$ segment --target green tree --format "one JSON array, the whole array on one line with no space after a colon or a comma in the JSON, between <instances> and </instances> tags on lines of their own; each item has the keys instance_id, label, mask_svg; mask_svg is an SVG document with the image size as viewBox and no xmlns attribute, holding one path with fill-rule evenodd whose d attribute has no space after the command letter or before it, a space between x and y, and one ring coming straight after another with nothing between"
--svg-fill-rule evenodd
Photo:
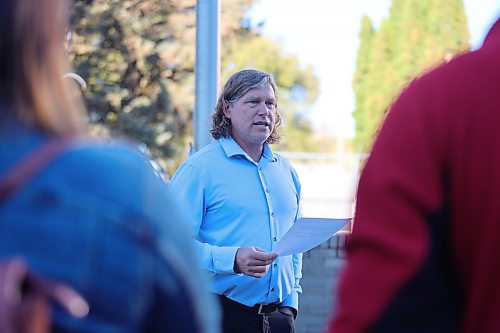
<instances>
[{"instance_id":1,"label":"green tree","mask_svg":"<svg viewBox=\"0 0 500 333\"><path fill-rule=\"evenodd\" d=\"M362 19L356 70L353 81L353 87L355 94L355 110L353 114L356 121L356 129L355 146L358 151L366 152L370 148L373 138L393 100L405 86L414 78L453 56L468 49L469 35L462 0L393 0L388 18L383 20L378 31L374 31L372 24L367 17Z\"/></svg>"},{"instance_id":2,"label":"green tree","mask_svg":"<svg viewBox=\"0 0 500 333\"><path fill-rule=\"evenodd\" d=\"M359 34L360 42L357 58L357 65L353 80L353 89L355 96L355 108L352 116L356 119L356 126L357 140L363 142L369 141L365 136L369 134L368 128L370 128L370 118L365 116L366 112L372 108L366 106L367 95L371 89L368 85L370 82L369 78L370 72L370 58L375 32L370 19L366 16L364 16L361 23L361 29Z\"/></svg>"},{"instance_id":3,"label":"green tree","mask_svg":"<svg viewBox=\"0 0 500 333\"><path fill-rule=\"evenodd\" d=\"M84 92L90 120L94 127L116 135L126 135L146 144L154 156L166 158L175 156L183 146L183 139L190 126L189 120L193 102L194 69L195 19L194 0L164 1L160 0L75 0L72 27L74 34L73 47L70 57L76 72L87 80L88 89Z\"/></svg>"},{"instance_id":4,"label":"green tree","mask_svg":"<svg viewBox=\"0 0 500 333\"><path fill-rule=\"evenodd\" d=\"M74 0L74 9L71 22L71 29L74 33L70 59L76 72L87 81L88 87L84 92L92 131L112 135L125 135L145 144L153 156L164 162L162 166L172 172L185 156L188 143L192 141L192 120L194 104L194 79L196 23L196 0ZM304 143L311 126L299 116L303 109L317 97L318 82L311 68L301 69L296 57L285 55L278 46L258 34L255 29L246 24L245 15L254 0L224 0L221 8L222 64L232 63L234 68L252 66L275 74L280 88L281 109L288 128L295 126L296 136L303 136ZM228 67L224 67L222 78L228 74ZM271 48L266 52L258 52L267 47ZM252 59L256 62L247 63L245 59Z\"/></svg>"}]
</instances>

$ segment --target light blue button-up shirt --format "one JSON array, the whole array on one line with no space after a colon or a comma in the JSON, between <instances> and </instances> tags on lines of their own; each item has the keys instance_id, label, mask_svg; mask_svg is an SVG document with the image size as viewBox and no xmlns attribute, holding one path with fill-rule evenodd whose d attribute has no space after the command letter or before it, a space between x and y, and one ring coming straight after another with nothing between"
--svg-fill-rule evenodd
<instances>
[{"instance_id":1,"label":"light blue button-up shirt","mask_svg":"<svg viewBox=\"0 0 500 333\"><path fill-rule=\"evenodd\" d=\"M272 152L269 146L265 144L263 155L258 163L253 161L231 137L219 139L206 146L183 162L172 178L169 187L191 224L197 250L204 266L212 277L211 291L247 305L278 303L298 309L298 294L302 292L300 285L302 258L301 254L278 257L265 276L259 279L241 274L235 274L233 269L237 248L244 246L254 246L271 253L281 238L297 219L299 212L300 184L296 172L284 158Z\"/></svg>"}]
</instances>

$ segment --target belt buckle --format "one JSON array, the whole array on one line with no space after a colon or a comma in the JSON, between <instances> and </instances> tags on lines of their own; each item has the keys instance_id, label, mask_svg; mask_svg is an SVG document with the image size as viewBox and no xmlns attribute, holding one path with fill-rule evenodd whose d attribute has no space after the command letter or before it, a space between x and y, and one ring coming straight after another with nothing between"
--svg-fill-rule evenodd
<instances>
[{"instance_id":1,"label":"belt buckle","mask_svg":"<svg viewBox=\"0 0 500 333\"><path fill-rule=\"evenodd\" d=\"M264 306L264 304L259 304L258 310L257 314L258 312L258 315L263 315L267 313L263 312L262 311L262 310Z\"/></svg>"}]
</instances>

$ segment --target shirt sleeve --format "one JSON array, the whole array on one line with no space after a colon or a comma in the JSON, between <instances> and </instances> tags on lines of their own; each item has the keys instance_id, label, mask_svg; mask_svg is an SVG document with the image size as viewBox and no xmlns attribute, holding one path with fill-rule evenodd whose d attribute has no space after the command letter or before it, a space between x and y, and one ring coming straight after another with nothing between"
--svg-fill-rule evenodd
<instances>
[{"instance_id":1,"label":"shirt sleeve","mask_svg":"<svg viewBox=\"0 0 500 333\"><path fill-rule=\"evenodd\" d=\"M238 247L220 247L199 241L199 233L206 211L206 193L208 178L200 169L188 163L182 163L174 175L169 185L169 190L172 195L176 199L180 209L190 225L195 247L199 257L205 270L213 273L224 274L234 274L234 261Z\"/></svg>"}]
</instances>

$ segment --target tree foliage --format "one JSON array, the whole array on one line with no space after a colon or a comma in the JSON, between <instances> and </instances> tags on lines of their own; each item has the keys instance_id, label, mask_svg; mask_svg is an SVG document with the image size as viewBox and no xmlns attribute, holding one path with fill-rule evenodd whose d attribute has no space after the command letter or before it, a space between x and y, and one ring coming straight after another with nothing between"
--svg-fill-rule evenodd
<instances>
[{"instance_id":1,"label":"tree foliage","mask_svg":"<svg viewBox=\"0 0 500 333\"><path fill-rule=\"evenodd\" d=\"M166 157L173 157L182 145L182 140L190 126L189 120L193 102L195 26L195 0L166 1L160 0L75 0L72 28L74 32L72 51L70 55L76 72L87 80L88 86L85 95L91 123L96 124L95 128L100 128L113 134L124 135L146 144L155 156Z\"/></svg>"},{"instance_id":2,"label":"tree foliage","mask_svg":"<svg viewBox=\"0 0 500 333\"><path fill-rule=\"evenodd\" d=\"M449 59L454 55L468 49L469 34L467 29L466 18L462 0L393 0L388 18L383 20L378 31L375 31L369 18L365 17L361 21L360 42L357 57L357 66L353 81L353 89L355 93L355 109L353 115L356 121L356 129L355 146L358 151L366 152L371 145L374 136L393 100L405 85L418 75Z\"/></svg>"},{"instance_id":3,"label":"tree foliage","mask_svg":"<svg viewBox=\"0 0 500 333\"><path fill-rule=\"evenodd\" d=\"M196 19L196 0L73 0L74 8L71 24L73 40L70 56L75 71L86 80L88 87L83 93L87 104L91 126L94 131L111 135L125 135L145 144L153 156L169 163L163 166L172 171L184 156L188 142L192 140L192 120L194 105L194 82ZM280 48L258 34L253 28L242 26L246 13L254 0L223 0L221 14L222 62L225 66L221 77L226 78L230 67L235 71L239 68L251 66L275 74L279 85L284 109L292 127L298 123L301 106L310 104L316 97L318 88L317 79L310 68L300 69L297 59L293 56L284 55ZM301 133L311 130L303 120L297 128Z\"/></svg>"}]
</instances>

